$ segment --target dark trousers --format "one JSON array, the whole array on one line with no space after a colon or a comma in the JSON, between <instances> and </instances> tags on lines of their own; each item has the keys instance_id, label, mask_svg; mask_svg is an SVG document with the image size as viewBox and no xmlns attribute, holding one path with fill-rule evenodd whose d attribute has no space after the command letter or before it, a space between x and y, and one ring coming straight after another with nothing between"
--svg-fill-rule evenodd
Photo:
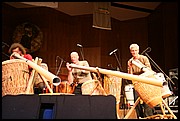
<instances>
[{"instance_id":1,"label":"dark trousers","mask_svg":"<svg viewBox=\"0 0 180 121\"><path fill-rule=\"evenodd\" d=\"M136 109L137 117L141 117L142 118L153 115L154 111L154 108L150 108L147 104L143 102L143 104L138 103L135 109ZM139 95L138 94L135 90L134 88L133 90L134 98L134 102L138 99Z\"/></svg>"},{"instance_id":2,"label":"dark trousers","mask_svg":"<svg viewBox=\"0 0 180 121\"><path fill-rule=\"evenodd\" d=\"M82 91L81 88L82 84L79 84L76 86L75 87L73 94L80 95L82 95Z\"/></svg>"}]
</instances>

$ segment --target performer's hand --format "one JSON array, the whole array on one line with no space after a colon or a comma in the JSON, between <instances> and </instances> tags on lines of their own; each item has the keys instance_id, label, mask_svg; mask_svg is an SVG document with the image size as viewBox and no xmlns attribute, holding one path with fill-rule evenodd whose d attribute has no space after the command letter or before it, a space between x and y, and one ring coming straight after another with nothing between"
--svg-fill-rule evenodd
<instances>
[{"instance_id":1,"label":"performer's hand","mask_svg":"<svg viewBox=\"0 0 180 121\"><path fill-rule=\"evenodd\" d=\"M128 62L128 73L132 74L132 61L130 59Z\"/></svg>"},{"instance_id":2,"label":"performer's hand","mask_svg":"<svg viewBox=\"0 0 180 121\"><path fill-rule=\"evenodd\" d=\"M128 67L131 68L132 66L132 61L128 61Z\"/></svg>"},{"instance_id":3,"label":"performer's hand","mask_svg":"<svg viewBox=\"0 0 180 121\"><path fill-rule=\"evenodd\" d=\"M72 68L71 68L69 63L67 61L66 66L69 72L73 71L72 70Z\"/></svg>"},{"instance_id":4,"label":"performer's hand","mask_svg":"<svg viewBox=\"0 0 180 121\"><path fill-rule=\"evenodd\" d=\"M10 59L10 60L13 59L15 59L11 54Z\"/></svg>"},{"instance_id":5,"label":"performer's hand","mask_svg":"<svg viewBox=\"0 0 180 121\"><path fill-rule=\"evenodd\" d=\"M17 59L12 55L19 55L20 57L20 54L16 52L14 52L10 55L10 59Z\"/></svg>"}]
</instances>

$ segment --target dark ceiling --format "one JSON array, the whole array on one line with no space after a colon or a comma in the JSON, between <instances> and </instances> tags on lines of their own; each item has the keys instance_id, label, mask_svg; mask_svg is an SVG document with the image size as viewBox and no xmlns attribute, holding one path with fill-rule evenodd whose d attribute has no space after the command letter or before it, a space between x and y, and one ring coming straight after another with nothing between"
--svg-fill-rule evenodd
<instances>
[{"instance_id":1,"label":"dark ceiling","mask_svg":"<svg viewBox=\"0 0 180 121\"><path fill-rule=\"evenodd\" d=\"M109 8L111 16L111 17L119 20L122 21L133 19L146 17L152 13L161 3L162 2L111 2L110 8ZM51 7L57 10L72 16L89 14L93 14L93 2L4 2L14 7L19 8L26 8L31 7L44 6Z\"/></svg>"}]
</instances>

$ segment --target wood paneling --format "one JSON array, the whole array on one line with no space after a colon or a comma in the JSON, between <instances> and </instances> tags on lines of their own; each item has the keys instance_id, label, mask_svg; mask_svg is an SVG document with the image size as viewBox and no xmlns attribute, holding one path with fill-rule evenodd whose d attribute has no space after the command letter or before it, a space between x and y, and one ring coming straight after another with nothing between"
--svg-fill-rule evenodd
<instances>
[{"instance_id":1,"label":"wood paneling","mask_svg":"<svg viewBox=\"0 0 180 121\"><path fill-rule=\"evenodd\" d=\"M129 52L129 45L134 42L140 44L140 53L149 46L152 48L152 52L150 54L155 61L167 72L167 69L176 67L178 65L177 58L177 19L176 21L177 13L177 8L176 3L172 4L164 3L159 9L156 14L151 14L153 15L145 18L143 18L125 21L122 22L112 18L112 30L103 30L92 27L93 20L92 15L74 16L70 16L61 12L55 10L51 8L43 7L25 8L17 9L9 6L3 2L2 7L2 34L3 32L2 40L9 44L13 44L12 35L14 30L16 26L25 22L31 22L36 25L42 30L43 34L43 43L40 49L32 54L34 58L38 56L42 58L48 65L51 72L55 73L56 57L59 56L70 63L69 55L71 51L79 51L79 48L75 45L78 43L83 45L84 49L85 58L90 61L90 65L95 66L99 66L106 69L108 64L111 64L115 67L119 66L116 59L113 54L110 57L109 52L117 48L118 48L117 54L120 62L122 66L123 71L126 72L127 68L127 61L131 56ZM66 75L65 66L65 62L62 66L62 74L65 73ZM3 57L2 61L7 59L7 57ZM6 53L7 53L7 50L2 50ZM175 14L171 14L172 11Z\"/></svg>"}]
</instances>

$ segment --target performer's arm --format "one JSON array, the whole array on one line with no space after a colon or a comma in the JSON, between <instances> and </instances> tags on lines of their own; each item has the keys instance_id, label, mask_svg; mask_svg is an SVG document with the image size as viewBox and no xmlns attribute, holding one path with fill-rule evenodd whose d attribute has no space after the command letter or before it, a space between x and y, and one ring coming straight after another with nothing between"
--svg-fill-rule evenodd
<instances>
[{"instance_id":1,"label":"performer's arm","mask_svg":"<svg viewBox=\"0 0 180 121\"><path fill-rule=\"evenodd\" d=\"M72 72L72 68L68 65L70 65L67 61L66 65L68 72L68 80L69 84L72 84L74 79Z\"/></svg>"}]
</instances>

